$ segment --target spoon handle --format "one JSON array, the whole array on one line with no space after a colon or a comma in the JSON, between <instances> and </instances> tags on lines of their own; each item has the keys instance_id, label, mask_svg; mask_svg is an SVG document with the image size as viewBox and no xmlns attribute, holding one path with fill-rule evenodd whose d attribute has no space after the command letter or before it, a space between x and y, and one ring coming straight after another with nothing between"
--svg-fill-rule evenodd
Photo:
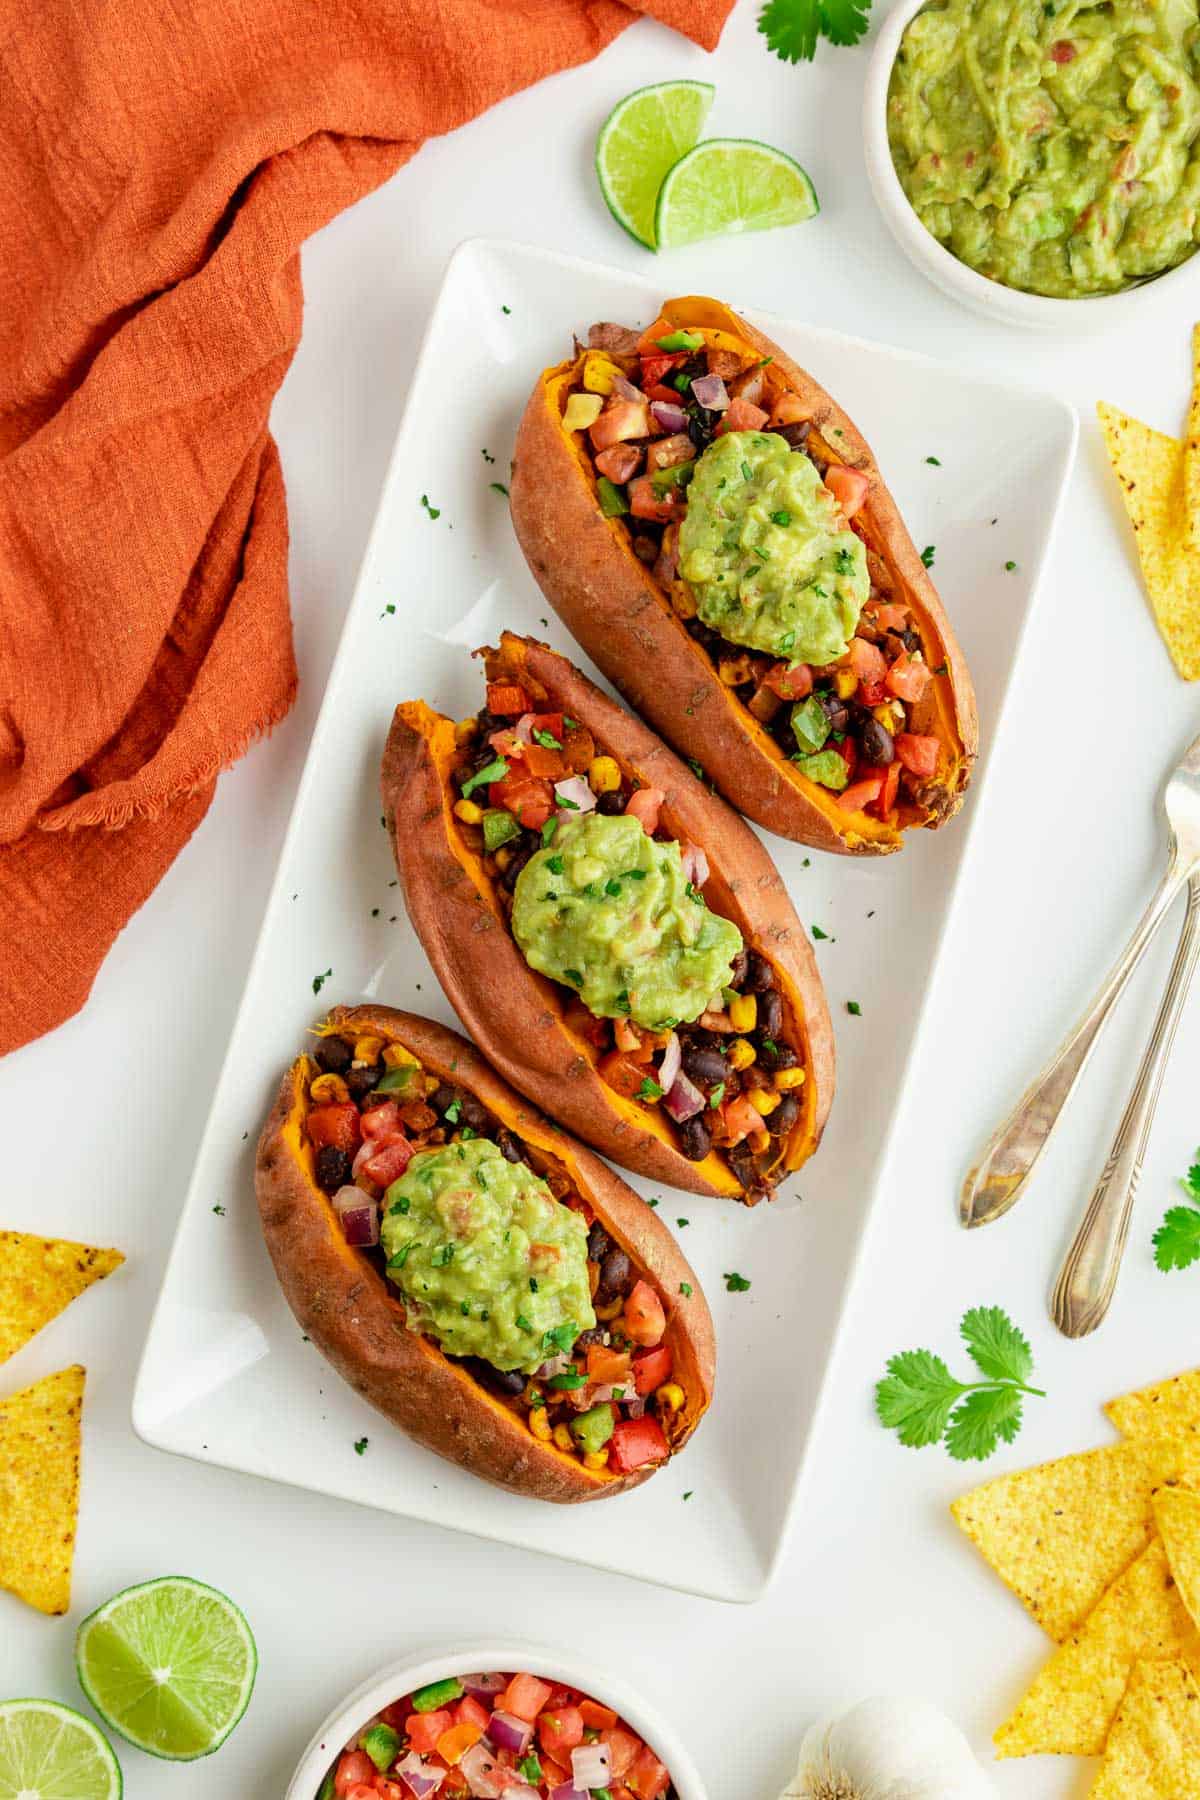
<instances>
[{"instance_id":1,"label":"spoon handle","mask_svg":"<svg viewBox=\"0 0 1200 1800\"><path fill-rule=\"evenodd\" d=\"M1116 1287L1144 1155L1175 1033L1200 955L1200 878L1197 874L1190 883L1183 930L1153 1031L1105 1166L1062 1267L1051 1297L1051 1315L1062 1334L1078 1339L1096 1329L1106 1316Z\"/></svg>"},{"instance_id":2,"label":"spoon handle","mask_svg":"<svg viewBox=\"0 0 1200 1800\"><path fill-rule=\"evenodd\" d=\"M1109 1013L1191 870L1173 850L1167 871L1123 952L1091 1005L1047 1067L1038 1076L987 1145L979 1162L968 1174L961 1191L960 1212L962 1223L970 1229L1001 1217L1016 1203L1084 1069Z\"/></svg>"}]
</instances>

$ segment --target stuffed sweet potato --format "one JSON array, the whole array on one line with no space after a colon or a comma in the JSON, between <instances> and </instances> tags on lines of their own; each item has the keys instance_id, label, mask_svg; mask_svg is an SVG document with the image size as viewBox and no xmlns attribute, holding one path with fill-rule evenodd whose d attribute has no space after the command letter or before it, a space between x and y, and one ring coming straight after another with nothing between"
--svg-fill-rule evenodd
<instances>
[{"instance_id":1,"label":"stuffed sweet potato","mask_svg":"<svg viewBox=\"0 0 1200 1800\"><path fill-rule=\"evenodd\" d=\"M258 1143L256 1189L263 1233L287 1301L306 1333L350 1384L411 1437L474 1474L528 1497L567 1504L611 1496L641 1483L687 1442L711 1400L716 1358L711 1317L698 1280L670 1234L629 1186L520 1099L465 1039L435 1022L383 1006L334 1009L316 1029L317 1042L288 1070Z\"/></svg>"},{"instance_id":2,"label":"stuffed sweet potato","mask_svg":"<svg viewBox=\"0 0 1200 1800\"><path fill-rule=\"evenodd\" d=\"M397 707L383 760L383 802L408 911L448 997L485 1053L510 1081L583 1139L637 1173L693 1191L757 1201L808 1158L819 1142L834 1091L832 1027L812 951L776 869L756 835L648 729L602 693L565 658L535 640L504 633L500 647L484 651L488 697L478 716L455 724L418 701Z\"/></svg>"},{"instance_id":3,"label":"stuffed sweet potato","mask_svg":"<svg viewBox=\"0 0 1200 1800\"><path fill-rule=\"evenodd\" d=\"M895 851L910 828L941 826L960 806L977 749L977 716L971 679L942 605L863 437L823 389L762 334L717 301L692 297L669 301L646 332L603 323L571 360L544 372L528 404L517 437L510 496L515 531L534 576L570 631L626 698L686 757L698 760L728 799L752 819L788 838L838 853Z\"/></svg>"}]
</instances>

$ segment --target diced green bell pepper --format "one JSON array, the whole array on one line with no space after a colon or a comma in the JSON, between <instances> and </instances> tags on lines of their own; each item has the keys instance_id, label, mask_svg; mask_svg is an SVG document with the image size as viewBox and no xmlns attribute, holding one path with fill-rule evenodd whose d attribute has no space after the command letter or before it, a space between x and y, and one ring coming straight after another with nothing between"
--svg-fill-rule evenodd
<instances>
[{"instance_id":1,"label":"diced green bell pepper","mask_svg":"<svg viewBox=\"0 0 1200 1800\"><path fill-rule=\"evenodd\" d=\"M814 693L793 708L790 724L801 753L810 755L822 750L827 741L830 730L829 718L818 697Z\"/></svg>"},{"instance_id":2,"label":"diced green bell pepper","mask_svg":"<svg viewBox=\"0 0 1200 1800\"><path fill-rule=\"evenodd\" d=\"M835 750L823 750L817 754L798 756L793 759L803 774L823 786L839 793L848 785L849 774L846 762Z\"/></svg>"},{"instance_id":3,"label":"diced green bell pepper","mask_svg":"<svg viewBox=\"0 0 1200 1800\"><path fill-rule=\"evenodd\" d=\"M362 1735L361 1746L382 1775L386 1773L396 1759L400 1745L400 1736L393 1728L382 1722L377 1722Z\"/></svg>"},{"instance_id":4,"label":"diced green bell pepper","mask_svg":"<svg viewBox=\"0 0 1200 1800\"><path fill-rule=\"evenodd\" d=\"M586 1453L597 1453L606 1445L613 1434L616 1421L612 1405L606 1402L595 1405L571 1421L570 1430Z\"/></svg>"},{"instance_id":5,"label":"diced green bell pepper","mask_svg":"<svg viewBox=\"0 0 1200 1800\"><path fill-rule=\"evenodd\" d=\"M511 812L498 808L485 811L482 825L485 851L494 852L520 833L520 826Z\"/></svg>"},{"instance_id":6,"label":"diced green bell pepper","mask_svg":"<svg viewBox=\"0 0 1200 1800\"><path fill-rule=\"evenodd\" d=\"M412 1696L412 1703L415 1712L422 1713L435 1711L462 1697L464 1690L457 1678L451 1677L430 1684L416 1691Z\"/></svg>"},{"instance_id":7,"label":"diced green bell pepper","mask_svg":"<svg viewBox=\"0 0 1200 1800\"><path fill-rule=\"evenodd\" d=\"M629 504L621 490L605 476L599 476L597 483L597 488L601 511L607 517L621 516L630 512Z\"/></svg>"}]
</instances>

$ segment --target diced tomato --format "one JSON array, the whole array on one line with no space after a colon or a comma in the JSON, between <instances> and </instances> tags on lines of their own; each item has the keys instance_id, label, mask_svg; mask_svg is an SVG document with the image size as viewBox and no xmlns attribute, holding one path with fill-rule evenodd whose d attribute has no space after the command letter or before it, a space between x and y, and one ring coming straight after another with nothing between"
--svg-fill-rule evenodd
<instances>
[{"instance_id":1,"label":"diced tomato","mask_svg":"<svg viewBox=\"0 0 1200 1800\"><path fill-rule=\"evenodd\" d=\"M796 394L784 393L776 401L770 416L771 429L790 424L799 423L811 417L811 411Z\"/></svg>"},{"instance_id":2,"label":"diced tomato","mask_svg":"<svg viewBox=\"0 0 1200 1800\"><path fill-rule=\"evenodd\" d=\"M584 1720L578 1708L571 1706L542 1710L537 1722L538 1739L544 1751L548 1754L569 1762L569 1752L583 1742Z\"/></svg>"},{"instance_id":3,"label":"diced tomato","mask_svg":"<svg viewBox=\"0 0 1200 1800\"><path fill-rule=\"evenodd\" d=\"M387 1724L401 1734L405 1731L407 1717L410 1709L408 1699L393 1703L384 1709L380 1715L382 1722Z\"/></svg>"},{"instance_id":4,"label":"diced tomato","mask_svg":"<svg viewBox=\"0 0 1200 1800\"><path fill-rule=\"evenodd\" d=\"M1055 63L1061 65L1067 64L1075 58L1078 53L1077 48L1070 40L1059 39L1051 45L1049 53L1051 60Z\"/></svg>"},{"instance_id":5,"label":"diced tomato","mask_svg":"<svg viewBox=\"0 0 1200 1800\"><path fill-rule=\"evenodd\" d=\"M472 1790L467 1778L459 1768L452 1768L445 1776L437 1792L438 1800L469 1800ZM439 1772L440 1765L434 1762L427 1765L432 1776ZM406 1782L403 1800L409 1800L409 1791Z\"/></svg>"},{"instance_id":6,"label":"diced tomato","mask_svg":"<svg viewBox=\"0 0 1200 1800\"><path fill-rule=\"evenodd\" d=\"M608 1747L610 1755L610 1769L613 1780L622 1781L632 1767L638 1752L642 1747L641 1740L618 1724L601 1730L601 1741Z\"/></svg>"},{"instance_id":7,"label":"diced tomato","mask_svg":"<svg viewBox=\"0 0 1200 1800\"><path fill-rule=\"evenodd\" d=\"M669 353L658 351L658 340L670 335L679 328L660 315L643 333L639 339L637 347L639 355L646 356Z\"/></svg>"},{"instance_id":8,"label":"diced tomato","mask_svg":"<svg viewBox=\"0 0 1200 1800\"><path fill-rule=\"evenodd\" d=\"M729 407L724 413L714 435L722 435L728 432L755 431L760 430L766 425L769 415L766 410L739 397L732 400Z\"/></svg>"},{"instance_id":9,"label":"diced tomato","mask_svg":"<svg viewBox=\"0 0 1200 1800\"><path fill-rule=\"evenodd\" d=\"M902 764L895 758L885 769L882 789L875 803L874 809L880 817L886 819L893 810L896 804L900 774Z\"/></svg>"},{"instance_id":10,"label":"diced tomato","mask_svg":"<svg viewBox=\"0 0 1200 1800\"><path fill-rule=\"evenodd\" d=\"M563 751L533 741L524 745L522 757L525 768L531 776L553 782L564 778L570 771Z\"/></svg>"},{"instance_id":11,"label":"diced tomato","mask_svg":"<svg viewBox=\"0 0 1200 1800\"><path fill-rule=\"evenodd\" d=\"M669 1771L659 1760L648 1746L643 1745L628 1776L627 1785L639 1800L659 1800L666 1790L669 1783Z\"/></svg>"},{"instance_id":12,"label":"diced tomato","mask_svg":"<svg viewBox=\"0 0 1200 1800\"><path fill-rule=\"evenodd\" d=\"M646 1414L640 1419L623 1419L619 1420L609 1441L610 1467L619 1474L629 1473L650 1463L658 1463L669 1459L669 1449L659 1421L651 1414Z\"/></svg>"},{"instance_id":13,"label":"diced tomato","mask_svg":"<svg viewBox=\"0 0 1200 1800\"><path fill-rule=\"evenodd\" d=\"M723 1103L720 1110L724 1142L730 1146L735 1145L757 1132L762 1126L762 1117L743 1094Z\"/></svg>"},{"instance_id":14,"label":"diced tomato","mask_svg":"<svg viewBox=\"0 0 1200 1800\"><path fill-rule=\"evenodd\" d=\"M654 1290L647 1282L639 1279L625 1299L624 1308L624 1328L627 1336L635 1343L649 1348L661 1343L666 1327L666 1316L662 1303Z\"/></svg>"},{"instance_id":15,"label":"diced tomato","mask_svg":"<svg viewBox=\"0 0 1200 1800\"><path fill-rule=\"evenodd\" d=\"M884 679L867 683L860 683L856 696L861 705L871 707L876 706L884 702L888 696Z\"/></svg>"},{"instance_id":16,"label":"diced tomato","mask_svg":"<svg viewBox=\"0 0 1200 1800\"><path fill-rule=\"evenodd\" d=\"M657 493L650 476L642 476L630 484L628 491L630 511L633 517L657 523L669 523L683 516L686 509L686 497L677 486L670 487L662 494Z\"/></svg>"},{"instance_id":17,"label":"diced tomato","mask_svg":"<svg viewBox=\"0 0 1200 1800\"><path fill-rule=\"evenodd\" d=\"M482 1727L472 1722L454 1724L440 1736L437 1742L437 1754L450 1765L458 1763L467 1750L480 1741L484 1734Z\"/></svg>"},{"instance_id":18,"label":"diced tomato","mask_svg":"<svg viewBox=\"0 0 1200 1800\"><path fill-rule=\"evenodd\" d=\"M633 1356L632 1370L635 1387L638 1395L645 1396L669 1381L673 1370L673 1353L669 1346L661 1344L656 1348L641 1351Z\"/></svg>"},{"instance_id":19,"label":"diced tomato","mask_svg":"<svg viewBox=\"0 0 1200 1800\"><path fill-rule=\"evenodd\" d=\"M664 1045L664 1034L658 1034L640 1027L630 1019L620 1018L613 1021L614 1040L618 1049L645 1065L652 1061L656 1049Z\"/></svg>"},{"instance_id":20,"label":"diced tomato","mask_svg":"<svg viewBox=\"0 0 1200 1800\"><path fill-rule=\"evenodd\" d=\"M648 466L653 470L664 470L692 460L696 456L695 447L689 435L685 432L663 437L649 446L647 453Z\"/></svg>"},{"instance_id":21,"label":"diced tomato","mask_svg":"<svg viewBox=\"0 0 1200 1800\"><path fill-rule=\"evenodd\" d=\"M613 1051L602 1057L597 1066L601 1079L615 1092L629 1099L635 1098L648 1077L647 1065L620 1051Z\"/></svg>"},{"instance_id":22,"label":"diced tomato","mask_svg":"<svg viewBox=\"0 0 1200 1800\"><path fill-rule=\"evenodd\" d=\"M678 391L672 387L660 383L645 388L648 400L671 404L680 404L682 397Z\"/></svg>"},{"instance_id":23,"label":"diced tomato","mask_svg":"<svg viewBox=\"0 0 1200 1800\"><path fill-rule=\"evenodd\" d=\"M336 1768L334 1782L334 1794L341 1800L358 1784L372 1784L377 1771L371 1759L363 1750L343 1752Z\"/></svg>"},{"instance_id":24,"label":"diced tomato","mask_svg":"<svg viewBox=\"0 0 1200 1800\"><path fill-rule=\"evenodd\" d=\"M358 1110L351 1101L315 1107L307 1116L306 1126L310 1142L318 1149L329 1145L351 1154L356 1150L361 1138L361 1122Z\"/></svg>"},{"instance_id":25,"label":"diced tomato","mask_svg":"<svg viewBox=\"0 0 1200 1800\"><path fill-rule=\"evenodd\" d=\"M655 350L652 354L643 354L641 358L641 387L646 390L655 385L663 383L666 375L684 364L688 359L688 352L663 352ZM678 392L674 391L673 396L677 401L680 397Z\"/></svg>"},{"instance_id":26,"label":"diced tomato","mask_svg":"<svg viewBox=\"0 0 1200 1800\"><path fill-rule=\"evenodd\" d=\"M851 669L861 683L865 685L884 681L887 672L887 663L881 651L866 639L858 636L851 639L849 646L849 661Z\"/></svg>"},{"instance_id":27,"label":"diced tomato","mask_svg":"<svg viewBox=\"0 0 1200 1800\"><path fill-rule=\"evenodd\" d=\"M378 1800L378 1789L376 1783L378 1778L377 1771L371 1784L357 1783L345 1790L346 1800Z\"/></svg>"},{"instance_id":28,"label":"diced tomato","mask_svg":"<svg viewBox=\"0 0 1200 1800\"><path fill-rule=\"evenodd\" d=\"M488 682L487 687L487 710L498 716L520 716L531 709L528 696L519 684L506 682Z\"/></svg>"},{"instance_id":29,"label":"diced tomato","mask_svg":"<svg viewBox=\"0 0 1200 1800\"><path fill-rule=\"evenodd\" d=\"M873 621L880 630L900 631L905 627L909 615L907 606L897 603L886 603L870 608Z\"/></svg>"},{"instance_id":30,"label":"diced tomato","mask_svg":"<svg viewBox=\"0 0 1200 1800\"><path fill-rule=\"evenodd\" d=\"M492 806L504 808L512 813L523 827L538 831L554 810L554 790L549 780L527 775L522 771L512 770L504 779L489 785L489 799Z\"/></svg>"},{"instance_id":31,"label":"diced tomato","mask_svg":"<svg viewBox=\"0 0 1200 1800\"><path fill-rule=\"evenodd\" d=\"M470 1695L465 1695L452 1709L455 1724L471 1724L479 1726L481 1730L485 1732L490 1721L490 1712L477 1699Z\"/></svg>"},{"instance_id":32,"label":"diced tomato","mask_svg":"<svg viewBox=\"0 0 1200 1800\"><path fill-rule=\"evenodd\" d=\"M527 1673L516 1673L509 1683L497 1704L498 1709L505 1711L522 1720L532 1724L550 1699L553 1689L551 1685Z\"/></svg>"},{"instance_id":33,"label":"diced tomato","mask_svg":"<svg viewBox=\"0 0 1200 1800\"><path fill-rule=\"evenodd\" d=\"M429 1754L435 1750L439 1738L454 1724L450 1710L443 1709L425 1713L413 1713L405 1720L405 1730L413 1750L420 1754Z\"/></svg>"},{"instance_id":34,"label":"diced tomato","mask_svg":"<svg viewBox=\"0 0 1200 1800\"><path fill-rule=\"evenodd\" d=\"M905 652L892 664L887 673L886 684L889 690L898 697L909 702L917 702L922 698L932 678L931 672L926 663L913 661Z\"/></svg>"},{"instance_id":35,"label":"diced tomato","mask_svg":"<svg viewBox=\"0 0 1200 1800\"><path fill-rule=\"evenodd\" d=\"M761 683L785 700L799 700L804 698L812 691L813 679L811 667L804 663L791 664L780 662L772 666Z\"/></svg>"},{"instance_id":36,"label":"diced tomato","mask_svg":"<svg viewBox=\"0 0 1200 1800\"><path fill-rule=\"evenodd\" d=\"M859 470L840 464L831 464L824 474L825 485L839 503L844 517L849 521L860 510L867 497L870 485L867 476Z\"/></svg>"},{"instance_id":37,"label":"diced tomato","mask_svg":"<svg viewBox=\"0 0 1200 1800\"><path fill-rule=\"evenodd\" d=\"M600 1385L621 1385L628 1382L631 1370L631 1361L629 1353L598 1344L589 1345L586 1353L587 1373L590 1380Z\"/></svg>"},{"instance_id":38,"label":"diced tomato","mask_svg":"<svg viewBox=\"0 0 1200 1800\"><path fill-rule=\"evenodd\" d=\"M361 1127L363 1137L370 1140L380 1140L380 1145L403 1132L399 1105L393 1100L387 1100L369 1109L361 1115Z\"/></svg>"},{"instance_id":39,"label":"diced tomato","mask_svg":"<svg viewBox=\"0 0 1200 1800\"><path fill-rule=\"evenodd\" d=\"M509 761L522 761L526 747L524 740L518 737L515 727L497 729L488 735L488 744L498 755Z\"/></svg>"},{"instance_id":40,"label":"diced tomato","mask_svg":"<svg viewBox=\"0 0 1200 1800\"><path fill-rule=\"evenodd\" d=\"M939 750L939 743L936 737L921 734L899 733L895 739L895 752L900 763L911 773L920 778L929 778L936 772Z\"/></svg>"},{"instance_id":41,"label":"diced tomato","mask_svg":"<svg viewBox=\"0 0 1200 1800\"><path fill-rule=\"evenodd\" d=\"M660 811L665 795L665 791L652 787L646 787L633 791L624 811L640 821L647 835L651 837L658 828Z\"/></svg>"},{"instance_id":42,"label":"diced tomato","mask_svg":"<svg viewBox=\"0 0 1200 1800\"><path fill-rule=\"evenodd\" d=\"M623 443L618 443L595 456L595 465L598 471L618 486L623 486L640 471L644 452L636 446Z\"/></svg>"},{"instance_id":43,"label":"diced tomato","mask_svg":"<svg viewBox=\"0 0 1200 1800\"><path fill-rule=\"evenodd\" d=\"M605 1730L616 1726L618 1717L614 1711L591 1699L583 1698L578 1705L585 1726L590 1729Z\"/></svg>"},{"instance_id":44,"label":"diced tomato","mask_svg":"<svg viewBox=\"0 0 1200 1800\"><path fill-rule=\"evenodd\" d=\"M403 1174L414 1153L413 1145L402 1135L388 1142L362 1164L361 1171L371 1183L381 1188L386 1188Z\"/></svg>"},{"instance_id":45,"label":"diced tomato","mask_svg":"<svg viewBox=\"0 0 1200 1800\"><path fill-rule=\"evenodd\" d=\"M880 773L871 775L849 785L837 797L837 805L843 810L850 812L861 810L876 801L883 789L884 776Z\"/></svg>"},{"instance_id":46,"label":"diced tomato","mask_svg":"<svg viewBox=\"0 0 1200 1800\"><path fill-rule=\"evenodd\" d=\"M382 1776L377 1776L374 1791L377 1800L409 1800L410 1791L405 1784L388 1779Z\"/></svg>"},{"instance_id":47,"label":"diced tomato","mask_svg":"<svg viewBox=\"0 0 1200 1800\"><path fill-rule=\"evenodd\" d=\"M619 442L650 436L651 426L648 404L638 401L629 401L615 398L610 400L596 422L590 427L589 434L594 450L604 450Z\"/></svg>"}]
</instances>

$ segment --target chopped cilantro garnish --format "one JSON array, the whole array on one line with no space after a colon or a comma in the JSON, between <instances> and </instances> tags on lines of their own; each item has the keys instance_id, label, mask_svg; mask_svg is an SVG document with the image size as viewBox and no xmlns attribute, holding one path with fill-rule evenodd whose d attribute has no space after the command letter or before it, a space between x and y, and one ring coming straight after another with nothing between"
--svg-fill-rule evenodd
<instances>
[{"instance_id":1,"label":"chopped cilantro garnish","mask_svg":"<svg viewBox=\"0 0 1200 1800\"><path fill-rule=\"evenodd\" d=\"M736 1271L725 1273L724 1278L727 1292L747 1292L751 1287L751 1282Z\"/></svg>"},{"instance_id":2,"label":"chopped cilantro garnish","mask_svg":"<svg viewBox=\"0 0 1200 1800\"><path fill-rule=\"evenodd\" d=\"M650 1077L644 1077L635 1096L644 1101L657 1100L663 1096L664 1091L661 1086Z\"/></svg>"},{"instance_id":3,"label":"chopped cilantro garnish","mask_svg":"<svg viewBox=\"0 0 1200 1800\"><path fill-rule=\"evenodd\" d=\"M726 1083L722 1082L715 1086L709 1098L709 1106L714 1109L719 1106L724 1096L726 1087Z\"/></svg>"},{"instance_id":4,"label":"chopped cilantro garnish","mask_svg":"<svg viewBox=\"0 0 1200 1800\"><path fill-rule=\"evenodd\" d=\"M479 786L503 780L510 770L506 758L498 757L470 777L461 789L461 797L466 798Z\"/></svg>"},{"instance_id":5,"label":"chopped cilantro garnish","mask_svg":"<svg viewBox=\"0 0 1200 1800\"><path fill-rule=\"evenodd\" d=\"M440 509L432 506L429 501L427 495L422 494L420 498L420 504L426 511L431 520L435 520L440 517Z\"/></svg>"},{"instance_id":6,"label":"chopped cilantro garnish","mask_svg":"<svg viewBox=\"0 0 1200 1800\"><path fill-rule=\"evenodd\" d=\"M926 569L932 568L935 557L935 546L931 545L927 545L921 552L921 560Z\"/></svg>"},{"instance_id":7,"label":"chopped cilantro garnish","mask_svg":"<svg viewBox=\"0 0 1200 1800\"><path fill-rule=\"evenodd\" d=\"M860 1003L850 999L846 1004L847 1013L853 1016L861 1016L862 1009Z\"/></svg>"}]
</instances>

